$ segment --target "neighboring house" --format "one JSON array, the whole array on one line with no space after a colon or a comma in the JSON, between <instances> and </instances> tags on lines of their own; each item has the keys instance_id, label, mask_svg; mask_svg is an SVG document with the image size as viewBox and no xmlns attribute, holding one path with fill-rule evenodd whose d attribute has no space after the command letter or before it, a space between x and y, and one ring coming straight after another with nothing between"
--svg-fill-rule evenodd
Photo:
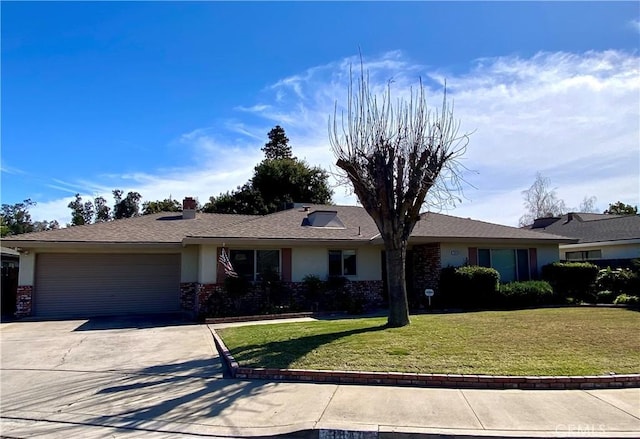
<instances>
[{"instance_id":1,"label":"neighboring house","mask_svg":"<svg viewBox=\"0 0 640 439\"><path fill-rule=\"evenodd\" d=\"M602 265L623 265L633 259L640 258L640 215L622 215L583 213L570 213L559 217L537 219L531 227L531 230L570 237L578 239L576 243L564 243L560 245L560 259L570 261L589 261Z\"/></svg>"},{"instance_id":2,"label":"neighboring house","mask_svg":"<svg viewBox=\"0 0 640 439\"><path fill-rule=\"evenodd\" d=\"M21 262L17 314L56 317L183 311L198 313L208 297L221 289L226 275L218 257L225 248L236 272L249 280L259 280L262 272L269 270L278 272L283 282L294 288L300 287L306 275L347 277L352 288L365 293L371 302L381 302L384 285L383 245L375 224L363 208L354 206L303 206L264 216L251 216L195 213L196 201L187 197L182 213L164 213L17 236L4 243L21 250ZM436 289L440 268L451 265L476 264L496 267L504 280L536 278L542 265L559 260L558 244L572 241L560 236L427 212L421 216L409 243L408 282L414 291L423 291L427 287Z\"/></svg>"}]
</instances>

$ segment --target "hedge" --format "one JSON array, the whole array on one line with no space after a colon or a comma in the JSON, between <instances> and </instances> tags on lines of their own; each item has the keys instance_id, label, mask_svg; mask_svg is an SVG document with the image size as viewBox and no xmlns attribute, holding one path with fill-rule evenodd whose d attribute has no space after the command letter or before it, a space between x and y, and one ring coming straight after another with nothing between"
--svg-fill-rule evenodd
<instances>
[{"instance_id":1,"label":"hedge","mask_svg":"<svg viewBox=\"0 0 640 439\"><path fill-rule=\"evenodd\" d=\"M596 298L594 286L599 272L598 266L587 262L555 262L542 267L542 279L548 281L553 288L554 292L559 300L565 300L569 298L579 301L594 302Z\"/></svg>"},{"instance_id":2,"label":"hedge","mask_svg":"<svg viewBox=\"0 0 640 439\"><path fill-rule=\"evenodd\" d=\"M499 286L500 276L496 269L476 266L464 266L462 267L447 267L441 270L440 283L440 295L439 302L443 305L462 308L484 308L493 306L495 302Z\"/></svg>"},{"instance_id":3,"label":"hedge","mask_svg":"<svg viewBox=\"0 0 640 439\"><path fill-rule=\"evenodd\" d=\"M496 305L502 308L516 308L537 306L554 304L555 300L553 290L550 284L545 281L524 281L522 282L511 282L500 286L497 298Z\"/></svg>"}]
</instances>

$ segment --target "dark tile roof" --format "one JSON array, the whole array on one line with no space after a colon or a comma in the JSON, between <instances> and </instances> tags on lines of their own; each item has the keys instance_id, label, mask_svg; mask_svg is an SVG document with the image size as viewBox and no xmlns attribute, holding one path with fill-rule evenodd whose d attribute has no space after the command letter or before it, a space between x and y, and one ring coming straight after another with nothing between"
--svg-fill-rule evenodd
<instances>
[{"instance_id":1,"label":"dark tile roof","mask_svg":"<svg viewBox=\"0 0 640 439\"><path fill-rule=\"evenodd\" d=\"M164 213L50 231L18 235L5 240L4 246L35 246L39 243L86 243L179 244L186 240L272 240L369 242L379 237L378 227L362 207L350 206L310 205L308 209L296 208L263 216L208 214L198 213L195 219L182 219L180 214ZM469 239L523 240L545 242L567 242L565 237L534 231L434 213L427 213L422 215L414 230L412 237L428 240ZM335 211L339 220L330 222L331 227L312 227L306 219L315 211Z\"/></svg>"},{"instance_id":2,"label":"dark tile roof","mask_svg":"<svg viewBox=\"0 0 640 439\"><path fill-rule=\"evenodd\" d=\"M536 231L567 236L578 239L578 243L601 242L640 239L640 215L615 215L572 213L563 216L553 223L543 228L535 229Z\"/></svg>"}]
</instances>

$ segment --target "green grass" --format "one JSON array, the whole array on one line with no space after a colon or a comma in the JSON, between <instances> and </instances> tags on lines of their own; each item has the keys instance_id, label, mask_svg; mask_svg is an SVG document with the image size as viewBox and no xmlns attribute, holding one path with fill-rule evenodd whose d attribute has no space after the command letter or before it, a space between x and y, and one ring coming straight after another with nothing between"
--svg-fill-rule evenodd
<instances>
[{"instance_id":1,"label":"green grass","mask_svg":"<svg viewBox=\"0 0 640 439\"><path fill-rule=\"evenodd\" d=\"M385 328L386 318L368 318L236 327L219 330L221 336L240 366L253 367L439 373L511 375L597 375L611 373L640 373L640 312L623 309L599 308L550 308L519 311L416 315L411 318L411 325L401 328Z\"/></svg>"}]
</instances>

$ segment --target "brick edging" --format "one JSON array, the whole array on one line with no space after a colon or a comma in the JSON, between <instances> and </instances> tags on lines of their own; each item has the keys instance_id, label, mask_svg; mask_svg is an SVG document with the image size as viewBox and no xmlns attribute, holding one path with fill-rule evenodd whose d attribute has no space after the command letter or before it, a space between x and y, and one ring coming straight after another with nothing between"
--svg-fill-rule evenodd
<instances>
[{"instance_id":1,"label":"brick edging","mask_svg":"<svg viewBox=\"0 0 640 439\"><path fill-rule=\"evenodd\" d=\"M427 374L392 372L378 372L315 370L240 367L216 331L211 329L216 346L225 363L230 370L233 378L324 383L427 387L462 388L495 389L591 389L640 387L640 374L584 376L503 376L481 375L437 374Z\"/></svg>"},{"instance_id":2,"label":"brick edging","mask_svg":"<svg viewBox=\"0 0 640 439\"><path fill-rule=\"evenodd\" d=\"M311 317L319 314L318 313L310 312L299 312L297 313L269 314L262 315L244 316L232 317L210 318L206 318L204 323L208 324L231 323L241 322L254 321L266 320L287 319L294 318Z\"/></svg>"}]
</instances>

